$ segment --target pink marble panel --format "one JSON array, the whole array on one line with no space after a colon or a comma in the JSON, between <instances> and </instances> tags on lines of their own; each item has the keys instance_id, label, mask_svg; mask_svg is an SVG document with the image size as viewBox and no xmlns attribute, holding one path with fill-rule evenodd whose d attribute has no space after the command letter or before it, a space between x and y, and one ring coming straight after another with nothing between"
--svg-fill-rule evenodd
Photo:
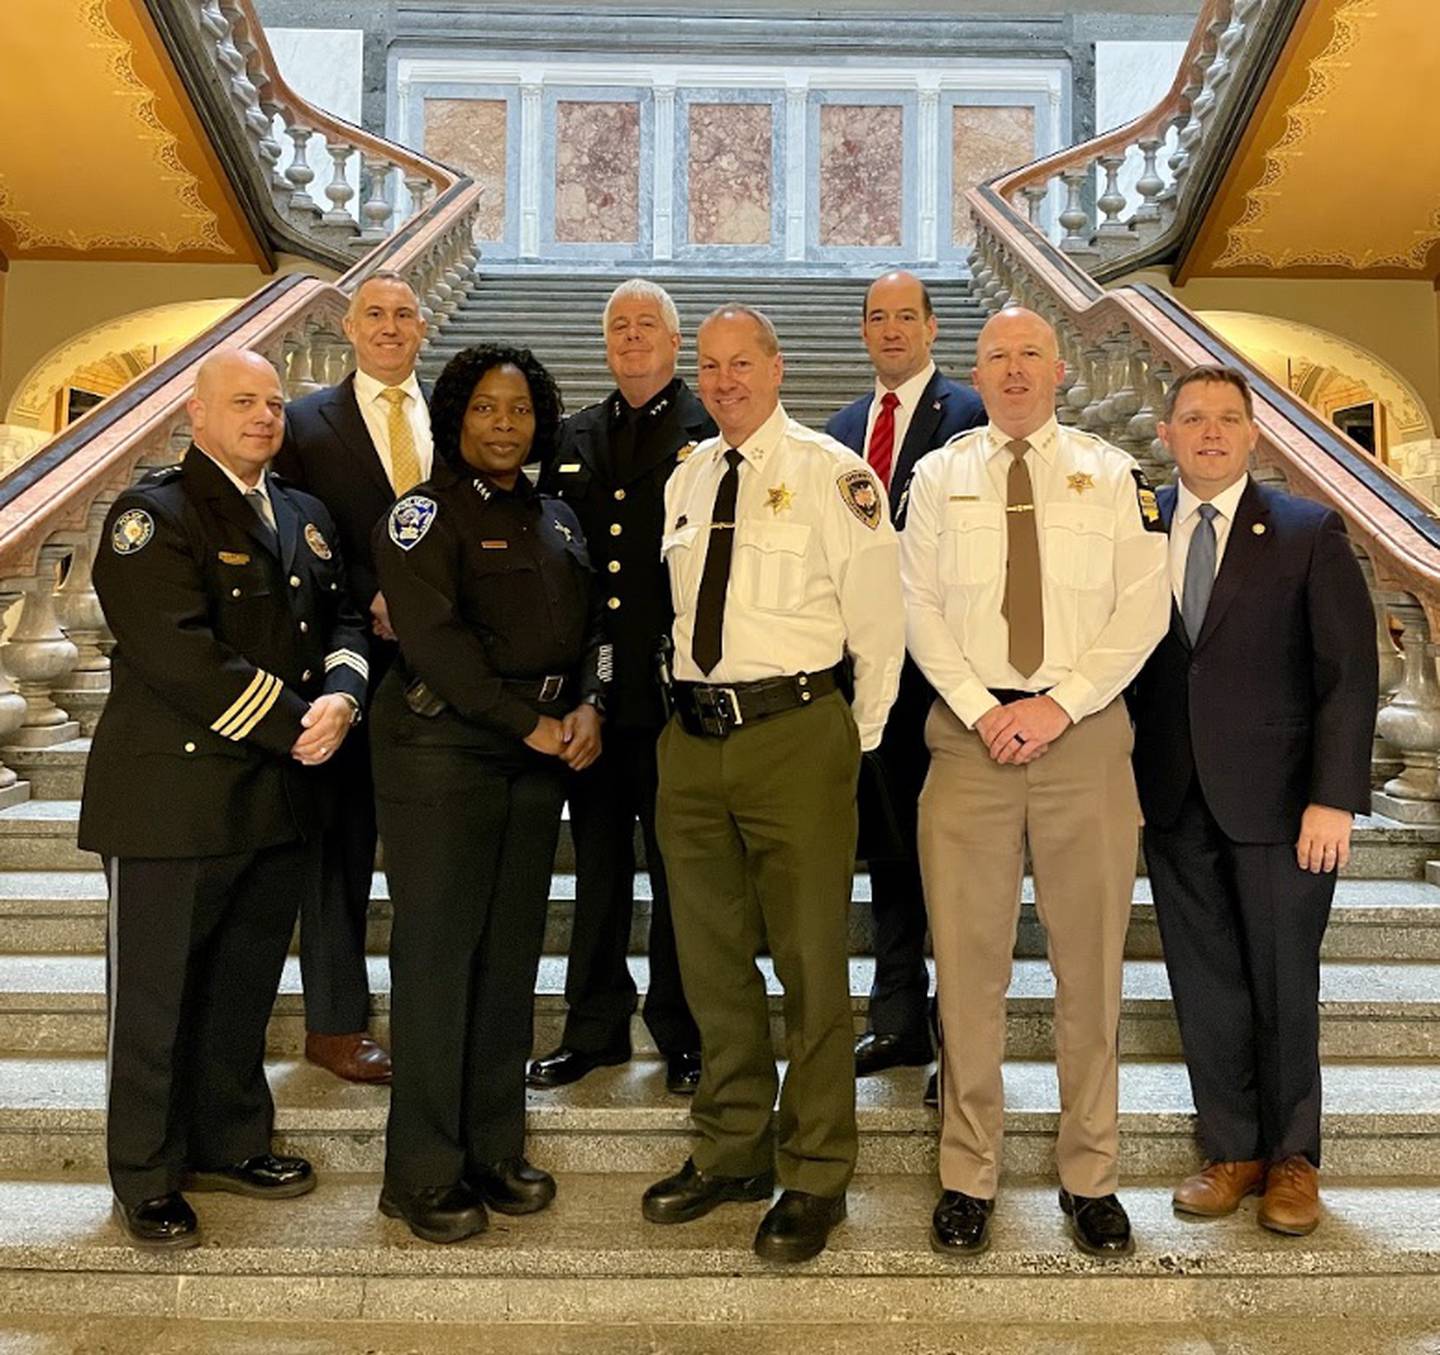
<instances>
[{"instance_id":1,"label":"pink marble panel","mask_svg":"<svg viewBox=\"0 0 1440 1355\"><path fill-rule=\"evenodd\" d=\"M824 246L895 246L901 244L903 188L903 110L900 106L826 104L820 108L819 239Z\"/></svg>"},{"instance_id":2,"label":"pink marble panel","mask_svg":"<svg viewBox=\"0 0 1440 1355\"><path fill-rule=\"evenodd\" d=\"M1034 110L1030 107L1000 106L957 106L953 108L952 139L952 236L954 244L965 247L974 243L973 231L964 195L970 189L1002 172L1019 167L1035 158Z\"/></svg>"},{"instance_id":3,"label":"pink marble panel","mask_svg":"<svg viewBox=\"0 0 1440 1355\"><path fill-rule=\"evenodd\" d=\"M556 106L555 239L567 243L633 243L639 239L640 159L640 107L637 101L561 101Z\"/></svg>"},{"instance_id":4,"label":"pink marble panel","mask_svg":"<svg viewBox=\"0 0 1440 1355\"><path fill-rule=\"evenodd\" d=\"M772 110L769 104L735 104L695 103L689 108L689 157L688 161L689 241L694 244L719 245L765 245L770 243L772 191Z\"/></svg>"},{"instance_id":5,"label":"pink marble panel","mask_svg":"<svg viewBox=\"0 0 1440 1355\"><path fill-rule=\"evenodd\" d=\"M481 240L498 240L504 238L506 208L507 106L504 100L432 99L424 100L424 152L440 161L469 175L483 190L474 237Z\"/></svg>"}]
</instances>

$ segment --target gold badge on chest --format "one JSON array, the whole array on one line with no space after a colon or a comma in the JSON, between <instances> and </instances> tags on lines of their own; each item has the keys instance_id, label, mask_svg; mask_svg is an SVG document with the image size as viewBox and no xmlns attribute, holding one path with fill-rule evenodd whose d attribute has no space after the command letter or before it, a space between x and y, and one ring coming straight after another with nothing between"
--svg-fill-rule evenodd
<instances>
[{"instance_id":1,"label":"gold badge on chest","mask_svg":"<svg viewBox=\"0 0 1440 1355\"><path fill-rule=\"evenodd\" d=\"M304 538L311 551L322 560L329 560L332 555L331 549L322 534L313 523L307 523L304 529Z\"/></svg>"},{"instance_id":2,"label":"gold badge on chest","mask_svg":"<svg viewBox=\"0 0 1440 1355\"><path fill-rule=\"evenodd\" d=\"M1087 491L1094 488L1093 476L1085 472L1077 472L1067 476L1067 484L1070 490L1082 495Z\"/></svg>"},{"instance_id":3,"label":"gold badge on chest","mask_svg":"<svg viewBox=\"0 0 1440 1355\"><path fill-rule=\"evenodd\" d=\"M794 492L782 482L768 490L767 495L766 506L776 515L791 508L794 500Z\"/></svg>"}]
</instances>

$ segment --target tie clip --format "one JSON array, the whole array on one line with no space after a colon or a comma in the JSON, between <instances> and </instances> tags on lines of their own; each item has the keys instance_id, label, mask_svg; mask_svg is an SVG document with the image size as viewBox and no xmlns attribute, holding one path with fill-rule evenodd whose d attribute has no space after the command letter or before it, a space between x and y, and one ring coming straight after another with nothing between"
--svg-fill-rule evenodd
<instances>
[{"instance_id":1,"label":"tie clip","mask_svg":"<svg viewBox=\"0 0 1440 1355\"><path fill-rule=\"evenodd\" d=\"M712 522L709 524L710 530L734 530L735 526L735 522Z\"/></svg>"},{"instance_id":2,"label":"tie clip","mask_svg":"<svg viewBox=\"0 0 1440 1355\"><path fill-rule=\"evenodd\" d=\"M1007 513L1033 512L1033 504L1025 503L1026 504L1008 505L1006 509Z\"/></svg>"}]
</instances>

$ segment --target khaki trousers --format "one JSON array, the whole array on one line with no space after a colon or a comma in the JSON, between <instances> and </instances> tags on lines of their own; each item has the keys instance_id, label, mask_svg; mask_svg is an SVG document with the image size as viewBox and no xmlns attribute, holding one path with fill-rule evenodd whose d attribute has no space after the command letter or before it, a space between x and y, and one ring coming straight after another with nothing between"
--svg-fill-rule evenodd
<instances>
[{"instance_id":1,"label":"khaki trousers","mask_svg":"<svg viewBox=\"0 0 1440 1355\"><path fill-rule=\"evenodd\" d=\"M986 1199L996 1195L1001 1163L1006 1002L1018 919L1025 843L1030 843L1038 914L1047 934L1050 966L1056 978L1055 1035L1061 1106L1057 1161L1060 1183L1073 1194L1100 1197L1117 1189L1118 1037L1124 941L1131 909L1140 815L1130 759L1133 735L1122 700L1070 727L1041 758L1023 767L995 765L980 738L937 699L925 725L932 761L919 806L920 859L936 965L942 1046L940 1172L943 1187Z\"/></svg>"}]
</instances>

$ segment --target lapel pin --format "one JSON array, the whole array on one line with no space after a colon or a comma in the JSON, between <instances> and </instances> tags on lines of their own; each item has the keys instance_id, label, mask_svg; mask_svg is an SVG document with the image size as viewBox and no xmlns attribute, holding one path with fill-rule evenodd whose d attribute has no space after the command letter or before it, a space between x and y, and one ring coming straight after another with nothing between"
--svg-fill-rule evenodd
<instances>
[{"instance_id":1,"label":"lapel pin","mask_svg":"<svg viewBox=\"0 0 1440 1355\"><path fill-rule=\"evenodd\" d=\"M1265 524L1258 522L1252 524L1252 533L1258 536L1265 534L1266 529Z\"/></svg>"},{"instance_id":2,"label":"lapel pin","mask_svg":"<svg viewBox=\"0 0 1440 1355\"><path fill-rule=\"evenodd\" d=\"M942 409L941 401L937 400L933 403L932 408L933 410L938 411Z\"/></svg>"}]
</instances>

